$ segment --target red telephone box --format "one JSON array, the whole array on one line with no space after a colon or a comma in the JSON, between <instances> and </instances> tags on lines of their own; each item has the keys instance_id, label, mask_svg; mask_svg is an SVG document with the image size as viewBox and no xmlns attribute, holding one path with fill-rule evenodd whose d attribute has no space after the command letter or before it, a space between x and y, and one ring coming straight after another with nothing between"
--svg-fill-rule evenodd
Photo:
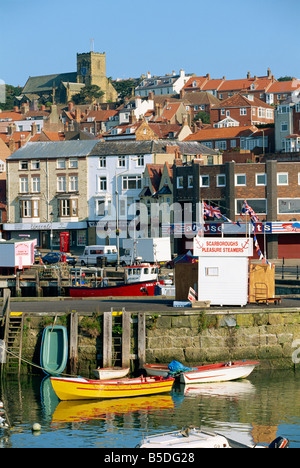
<instances>
[{"instance_id":1,"label":"red telephone box","mask_svg":"<svg viewBox=\"0 0 300 468\"><path fill-rule=\"evenodd\" d=\"M70 234L67 232L61 232L60 235L60 252L70 252Z\"/></svg>"}]
</instances>

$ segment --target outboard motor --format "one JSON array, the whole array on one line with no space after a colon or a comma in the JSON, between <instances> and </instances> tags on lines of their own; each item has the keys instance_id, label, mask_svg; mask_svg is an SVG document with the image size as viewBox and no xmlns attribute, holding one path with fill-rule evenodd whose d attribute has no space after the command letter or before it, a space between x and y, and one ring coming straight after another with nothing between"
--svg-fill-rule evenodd
<instances>
[{"instance_id":1,"label":"outboard motor","mask_svg":"<svg viewBox=\"0 0 300 468\"><path fill-rule=\"evenodd\" d=\"M268 448L289 448L289 440L283 437L280 436L275 439L269 444Z\"/></svg>"}]
</instances>

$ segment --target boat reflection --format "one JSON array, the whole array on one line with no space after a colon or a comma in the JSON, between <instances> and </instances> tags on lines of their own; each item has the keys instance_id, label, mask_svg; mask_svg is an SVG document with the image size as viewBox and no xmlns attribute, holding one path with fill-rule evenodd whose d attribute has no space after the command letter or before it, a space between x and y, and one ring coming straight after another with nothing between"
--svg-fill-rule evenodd
<instances>
[{"instance_id":1,"label":"boat reflection","mask_svg":"<svg viewBox=\"0 0 300 468\"><path fill-rule=\"evenodd\" d=\"M257 391L255 387L250 381L245 380L239 381L218 382L186 385L180 384L180 390L185 396L194 395L203 395L225 397L232 397L236 398L240 396L244 396L248 394L253 394Z\"/></svg>"},{"instance_id":2,"label":"boat reflection","mask_svg":"<svg viewBox=\"0 0 300 468\"><path fill-rule=\"evenodd\" d=\"M51 424L57 426L65 423L69 423L101 419L111 419L115 416L138 412L139 413L146 413L156 411L174 410L174 403L170 395L152 395L147 397L119 398L121 399L103 400L98 401L93 400L61 401L56 408L53 414Z\"/></svg>"}]
</instances>

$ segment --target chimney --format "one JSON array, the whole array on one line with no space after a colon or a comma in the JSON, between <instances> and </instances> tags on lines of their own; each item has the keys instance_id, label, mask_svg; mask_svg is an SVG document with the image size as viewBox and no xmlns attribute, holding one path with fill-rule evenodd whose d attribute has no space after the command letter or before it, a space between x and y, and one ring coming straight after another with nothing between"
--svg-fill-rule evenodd
<instances>
[{"instance_id":1,"label":"chimney","mask_svg":"<svg viewBox=\"0 0 300 468\"><path fill-rule=\"evenodd\" d=\"M79 108L76 108L75 111L75 118L76 122L80 122L81 120L81 112Z\"/></svg>"},{"instance_id":2,"label":"chimney","mask_svg":"<svg viewBox=\"0 0 300 468\"><path fill-rule=\"evenodd\" d=\"M250 71L248 71L247 74L247 79L250 79L251 77Z\"/></svg>"},{"instance_id":3,"label":"chimney","mask_svg":"<svg viewBox=\"0 0 300 468\"><path fill-rule=\"evenodd\" d=\"M162 108L160 104L158 103L156 103L155 106L155 115L158 117L160 117L162 112Z\"/></svg>"},{"instance_id":4,"label":"chimney","mask_svg":"<svg viewBox=\"0 0 300 468\"><path fill-rule=\"evenodd\" d=\"M154 99L154 95L153 91L149 91L148 96L148 100L153 100Z\"/></svg>"},{"instance_id":5,"label":"chimney","mask_svg":"<svg viewBox=\"0 0 300 468\"><path fill-rule=\"evenodd\" d=\"M16 125L14 123L10 123L7 128L7 134L11 136L12 135L13 135L16 130Z\"/></svg>"},{"instance_id":6,"label":"chimney","mask_svg":"<svg viewBox=\"0 0 300 468\"><path fill-rule=\"evenodd\" d=\"M19 112L19 107L18 106L14 106L13 109L14 112Z\"/></svg>"},{"instance_id":7,"label":"chimney","mask_svg":"<svg viewBox=\"0 0 300 468\"><path fill-rule=\"evenodd\" d=\"M31 136L33 136L37 134L37 126L35 122L33 122L31 128Z\"/></svg>"},{"instance_id":8,"label":"chimney","mask_svg":"<svg viewBox=\"0 0 300 468\"><path fill-rule=\"evenodd\" d=\"M147 75L147 79L150 79L151 77L151 73L148 71L146 75Z\"/></svg>"},{"instance_id":9,"label":"chimney","mask_svg":"<svg viewBox=\"0 0 300 468\"><path fill-rule=\"evenodd\" d=\"M180 91L180 99L183 99L185 94L185 90L182 88Z\"/></svg>"},{"instance_id":10,"label":"chimney","mask_svg":"<svg viewBox=\"0 0 300 468\"><path fill-rule=\"evenodd\" d=\"M45 105L41 105L40 108L41 111L45 111L46 108Z\"/></svg>"},{"instance_id":11,"label":"chimney","mask_svg":"<svg viewBox=\"0 0 300 468\"><path fill-rule=\"evenodd\" d=\"M208 72L206 75L207 80L208 80L212 79L210 78L210 74Z\"/></svg>"},{"instance_id":12,"label":"chimney","mask_svg":"<svg viewBox=\"0 0 300 468\"><path fill-rule=\"evenodd\" d=\"M134 111L135 110L131 110L129 118L129 124L132 124L136 122L137 121Z\"/></svg>"},{"instance_id":13,"label":"chimney","mask_svg":"<svg viewBox=\"0 0 300 468\"><path fill-rule=\"evenodd\" d=\"M71 112L73 108L74 105L72 101L71 101L69 102L68 103L68 112Z\"/></svg>"},{"instance_id":14,"label":"chimney","mask_svg":"<svg viewBox=\"0 0 300 468\"><path fill-rule=\"evenodd\" d=\"M271 71L269 67L268 67L267 71L267 75L268 79L272 79L271 78L272 74L271 76Z\"/></svg>"},{"instance_id":15,"label":"chimney","mask_svg":"<svg viewBox=\"0 0 300 468\"><path fill-rule=\"evenodd\" d=\"M23 114L27 114L25 113L29 112L29 104L27 101L25 104L24 102L21 106L21 113Z\"/></svg>"}]
</instances>

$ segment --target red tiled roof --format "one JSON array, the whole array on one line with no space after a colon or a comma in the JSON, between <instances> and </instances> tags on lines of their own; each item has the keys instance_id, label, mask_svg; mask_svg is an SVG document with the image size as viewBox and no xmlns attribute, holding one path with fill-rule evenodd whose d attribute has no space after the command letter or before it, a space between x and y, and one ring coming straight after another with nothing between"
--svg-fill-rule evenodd
<instances>
[{"instance_id":1,"label":"red tiled roof","mask_svg":"<svg viewBox=\"0 0 300 468\"><path fill-rule=\"evenodd\" d=\"M9 111L3 111L1 112L0 113L0 121L3 120L10 119L10 121L15 121L24 120L24 116L19 112Z\"/></svg>"},{"instance_id":2,"label":"red tiled roof","mask_svg":"<svg viewBox=\"0 0 300 468\"><path fill-rule=\"evenodd\" d=\"M253 126L245 126L241 127L230 127L220 128L202 129L195 133L188 136L184 141L202 141L220 139L236 138L242 136L246 134L250 134L257 131L257 127Z\"/></svg>"},{"instance_id":3,"label":"red tiled roof","mask_svg":"<svg viewBox=\"0 0 300 468\"><path fill-rule=\"evenodd\" d=\"M278 81L274 83L269 87L268 92L269 93L283 93L292 92L300 88L300 80L298 79L293 79L295 80L287 81Z\"/></svg>"}]
</instances>

